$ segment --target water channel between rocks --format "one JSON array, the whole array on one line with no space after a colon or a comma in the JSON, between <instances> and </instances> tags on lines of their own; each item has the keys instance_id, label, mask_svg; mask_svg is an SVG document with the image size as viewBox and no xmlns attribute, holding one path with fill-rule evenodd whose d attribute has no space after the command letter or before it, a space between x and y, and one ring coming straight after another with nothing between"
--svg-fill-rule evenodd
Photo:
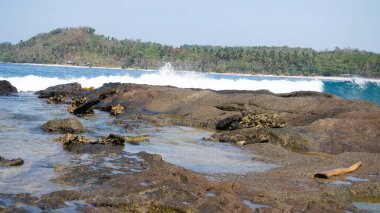
<instances>
[{"instance_id":1,"label":"water channel between rocks","mask_svg":"<svg viewBox=\"0 0 380 213\"><path fill-rule=\"evenodd\" d=\"M10 159L19 157L24 159L24 165L19 167L0 167L0 193L30 193L36 197L52 191L73 188L52 182L51 179L57 176L53 168L59 164L86 164L93 159L91 154L76 154L64 150L60 144L56 143L52 140L60 135L42 132L40 126L47 121L56 118L65 118L73 116L66 111L66 105L50 105L30 93L19 93L18 96L0 97L0 156ZM79 118L87 130L86 136L95 137L105 136L111 133L126 135L149 135L149 141L140 145L133 145L127 144L124 149L127 155L132 158L140 151L162 155L163 159L168 162L201 173L236 173L261 172L277 167L273 164L268 164L252 160L250 154L233 145L202 141L203 137L210 136L212 132L193 128L174 126L155 127L145 123L133 121L137 127L127 132L123 126L110 124L116 119L105 112L97 111L93 116ZM105 156L101 165L114 168L113 174L120 174L117 170L120 166L111 165L109 157ZM113 158L113 163L118 158Z\"/></svg>"}]
</instances>

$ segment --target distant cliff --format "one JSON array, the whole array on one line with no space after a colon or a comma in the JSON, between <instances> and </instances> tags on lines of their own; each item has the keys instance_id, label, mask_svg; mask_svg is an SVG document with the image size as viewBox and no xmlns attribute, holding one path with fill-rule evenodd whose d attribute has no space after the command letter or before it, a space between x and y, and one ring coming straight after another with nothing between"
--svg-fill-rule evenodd
<instances>
[{"instance_id":1,"label":"distant cliff","mask_svg":"<svg viewBox=\"0 0 380 213\"><path fill-rule=\"evenodd\" d=\"M48 33L39 34L26 41L21 41L17 44L0 43L0 61L4 62L23 63L66 64L149 69L156 69L162 66L162 61L170 61L179 70L187 70L221 72L230 72L285 75L322 75L326 76L353 75L368 77L380 78L380 54L352 49L336 49L332 51L316 51L310 48L270 47L234 47L212 46L184 45L178 48L151 42L142 42L138 40L119 40L101 35L95 34L95 29L87 27L78 28L62 28L53 30Z\"/></svg>"}]
</instances>

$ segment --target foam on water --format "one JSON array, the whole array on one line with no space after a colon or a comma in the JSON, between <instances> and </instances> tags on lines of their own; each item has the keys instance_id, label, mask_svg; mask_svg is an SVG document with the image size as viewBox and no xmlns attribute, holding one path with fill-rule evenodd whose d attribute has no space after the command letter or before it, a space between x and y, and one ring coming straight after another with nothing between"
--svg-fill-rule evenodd
<instances>
[{"instance_id":1,"label":"foam on water","mask_svg":"<svg viewBox=\"0 0 380 213\"><path fill-rule=\"evenodd\" d=\"M155 85L167 85L182 88L194 88L218 90L258 90L265 89L275 93L285 93L295 91L323 91L323 82L320 80L302 80L274 79L256 80L244 78L244 76L232 79L226 78L213 78L212 76L195 72L181 71L183 72L177 72L171 67L170 63L166 63L159 71L144 72L144 74L138 76L132 75L127 71L122 75L101 76L93 77L76 77L67 79L55 77L46 77L31 75L16 77L0 77L0 80L7 80L13 84L19 91L35 91L45 89L50 86L73 82L77 82L86 87L99 87L106 83L112 82L131 83Z\"/></svg>"}]
</instances>

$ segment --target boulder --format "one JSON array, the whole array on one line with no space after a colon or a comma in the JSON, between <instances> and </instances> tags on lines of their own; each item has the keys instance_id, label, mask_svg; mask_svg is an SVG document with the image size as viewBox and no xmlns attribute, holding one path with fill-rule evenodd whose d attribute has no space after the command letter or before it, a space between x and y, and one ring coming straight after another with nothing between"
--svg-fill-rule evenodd
<instances>
[{"instance_id":1,"label":"boulder","mask_svg":"<svg viewBox=\"0 0 380 213\"><path fill-rule=\"evenodd\" d=\"M73 134L86 132L85 131L85 129L78 119L73 118L70 118L66 119L54 119L49 121L42 125L42 129L46 132L65 133L69 133Z\"/></svg>"},{"instance_id":2,"label":"boulder","mask_svg":"<svg viewBox=\"0 0 380 213\"><path fill-rule=\"evenodd\" d=\"M23 165L24 162L23 159L20 158L14 159L9 160L5 158L0 156L0 166L18 166Z\"/></svg>"},{"instance_id":3,"label":"boulder","mask_svg":"<svg viewBox=\"0 0 380 213\"><path fill-rule=\"evenodd\" d=\"M5 96L10 95L14 93L17 93L18 92L16 87L15 87L9 82L5 80L0 80L0 95Z\"/></svg>"},{"instance_id":4,"label":"boulder","mask_svg":"<svg viewBox=\"0 0 380 213\"><path fill-rule=\"evenodd\" d=\"M83 91L81 85L78 83L71 83L67 84L63 84L50 87L46 88L48 89L37 91L36 94L37 94L39 98L48 98L58 96L76 96L82 92Z\"/></svg>"}]
</instances>

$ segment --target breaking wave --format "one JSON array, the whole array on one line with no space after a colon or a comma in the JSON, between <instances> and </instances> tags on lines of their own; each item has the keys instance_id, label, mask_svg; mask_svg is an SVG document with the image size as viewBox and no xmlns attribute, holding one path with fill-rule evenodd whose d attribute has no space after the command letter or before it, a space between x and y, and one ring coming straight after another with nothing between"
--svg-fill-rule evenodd
<instances>
[{"instance_id":1,"label":"breaking wave","mask_svg":"<svg viewBox=\"0 0 380 213\"><path fill-rule=\"evenodd\" d=\"M166 70L144 74L140 76L134 76L127 74L120 76L101 76L89 78L83 77L65 79L54 77L44 77L31 75L20 77L8 77L6 78L0 77L0 80L7 80L20 91L36 91L45 89L50 86L51 86L73 82L78 82L84 87L92 87L96 88L101 86L105 83L113 82L130 83L154 85L167 85L182 88L193 88L219 90L260 90L264 89L276 93L286 93L294 91L323 91L323 82L320 80L279 80L256 80L240 78L236 79L221 78L216 79L206 75L193 72L171 72Z\"/></svg>"}]
</instances>

